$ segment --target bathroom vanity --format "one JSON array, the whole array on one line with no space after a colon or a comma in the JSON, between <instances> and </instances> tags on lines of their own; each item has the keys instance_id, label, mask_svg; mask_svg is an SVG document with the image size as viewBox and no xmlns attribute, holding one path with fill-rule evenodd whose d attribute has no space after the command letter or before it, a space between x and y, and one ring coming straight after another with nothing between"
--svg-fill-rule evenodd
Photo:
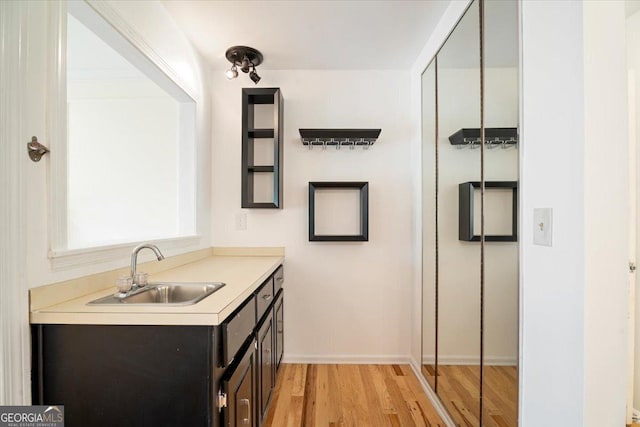
<instances>
[{"instance_id":1,"label":"bathroom vanity","mask_svg":"<svg viewBox=\"0 0 640 427\"><path fill-rule=\"evenodd\" d=\"M212 257L153 275L151 279L165 281L219 281L227 283L220 290L191 306L110 305L96 306L87 303L114 290L110 289L81 297L32 312L33 365L32 370L33 404L56 404L65 406L67 426L261 426L266 414L283 352L284 271L281 257Z\"/></svg>"}]
</instances>

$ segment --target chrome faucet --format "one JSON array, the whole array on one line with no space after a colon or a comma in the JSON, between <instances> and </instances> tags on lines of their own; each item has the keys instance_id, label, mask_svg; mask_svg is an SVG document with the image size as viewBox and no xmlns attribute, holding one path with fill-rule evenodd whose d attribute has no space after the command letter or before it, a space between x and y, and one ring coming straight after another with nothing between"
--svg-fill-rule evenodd
<instances>
[{"instance_id":1,"label":"chrome faucet","mask_svg":"<svg viewBox=\"0 0 640 427\"><path fill-rule=\"evenodd\" d=\"M156 256L158 261L164 260L165 258L157 246L152 244L147 243L143 243L135 247L132 252L131 259L131 278L133 282L133 290L139 286L136 282L137 257L139 252L143 249L147 248L153 250Z\"/></svg>"}]
</instances>

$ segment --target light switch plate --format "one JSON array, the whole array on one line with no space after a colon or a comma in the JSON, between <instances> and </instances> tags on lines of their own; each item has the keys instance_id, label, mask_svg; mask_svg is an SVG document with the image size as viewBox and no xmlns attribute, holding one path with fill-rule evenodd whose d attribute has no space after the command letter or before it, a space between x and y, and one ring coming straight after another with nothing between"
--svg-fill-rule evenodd
<instances>
[{"instance_id":1,"label":"light switch plate","mask_svg":"<svg viewBox=\"0 0 640 427\"><path fill-rule=\"evenodd\" d=\"M552 236L553 226L552 222L553 213L551 208L534 208L533 217L533 223L534 231L533 229L534 243L536 245L547 246L552 247Z\"/></svg>"}]
</instances>

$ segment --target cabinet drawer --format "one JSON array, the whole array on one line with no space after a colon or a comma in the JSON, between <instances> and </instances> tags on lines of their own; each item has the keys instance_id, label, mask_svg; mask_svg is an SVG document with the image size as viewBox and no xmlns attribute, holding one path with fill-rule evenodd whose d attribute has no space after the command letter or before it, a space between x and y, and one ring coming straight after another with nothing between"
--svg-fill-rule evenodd
<instances>
[{"instance_id":1,"label":"cabinet drawer","mask_svg":"<svg viewBox=\"0 0 640 427\"><path fill-rule=\"evenodd\" d=\"M284 279L284 270L283 266L280 266L276 271L274 274L274 295L277 295L278 291L283 287Z\"/></svg>"},{"instance_id":2,"label":"cabinet drawer","mask_svg":"<svg viewBox=\"0 0 640 427\"><path fill-rule=\"evenodd\" d=\"M259 289L256 294L256 319L259 321L267 310L270 305L273 301L274 297L273 281L273 277L270 277Z\"/></svg>"},{"instance_id":3,"label":"cabinet drawer","mask_svg":"<svg viewBox=\"0 0 640 427\"><path fill-rule=\"evenodd\" d=\"M255 310L255 298L252 296L240 307L221 325L223 342L222 345L222 366L227 366L233 359L235 355L247 339L251 334L256 323Z\"/></svg>"}]
</instances>

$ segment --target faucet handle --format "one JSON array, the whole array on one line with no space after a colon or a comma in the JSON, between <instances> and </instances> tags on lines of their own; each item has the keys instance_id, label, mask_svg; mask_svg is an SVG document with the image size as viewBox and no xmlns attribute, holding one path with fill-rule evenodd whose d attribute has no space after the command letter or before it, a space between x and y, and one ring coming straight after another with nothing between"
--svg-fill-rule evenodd
<instances>
[{"instance_id":1,"label":"faucet handle","mask_svg":"<svg viewBox=\"0 0 640 427\"><path fill-rule=\"evenodd\" d=\"M131 289L133 285L133 279L129 276L120 276L116 281L116 286L119 293L125 293L131 290Z\"/></svg>"},{"instance_id":2,"label":"faucet handle","mask_svg":"<svg viewBox=\"0 0 640 427\"><path fill-rule=\"evenodd\" d=\"M133 283L140 287L146 286L148 283L148 274L144 272L137 272L134 278L133 279Z\"/></svg>"}]
</instances>

